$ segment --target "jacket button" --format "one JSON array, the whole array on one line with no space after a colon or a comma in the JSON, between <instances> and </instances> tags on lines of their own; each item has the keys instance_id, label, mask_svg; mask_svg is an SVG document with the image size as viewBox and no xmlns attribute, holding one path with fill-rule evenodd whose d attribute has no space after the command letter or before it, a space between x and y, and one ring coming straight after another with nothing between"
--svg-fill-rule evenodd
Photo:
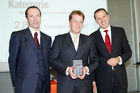
<instances>
[{"instance_id":1,"label":"jacket button","mask_svg":"<svg viewBox=\"0 0 140 93\"><path fill-rule=\"evenodd\" d=\"M39 72L37 72L36 75L39 75Z\"/></svg>"},{"instance_id":2,"label":"jacket button","mask_svg":"<svg viewBox=\"0 0 140 93\"><path fill-rule=\"evenodd\" d=\"M41 63L39 62L38 60L37 64Z\"/></svg>"}]
</instances>

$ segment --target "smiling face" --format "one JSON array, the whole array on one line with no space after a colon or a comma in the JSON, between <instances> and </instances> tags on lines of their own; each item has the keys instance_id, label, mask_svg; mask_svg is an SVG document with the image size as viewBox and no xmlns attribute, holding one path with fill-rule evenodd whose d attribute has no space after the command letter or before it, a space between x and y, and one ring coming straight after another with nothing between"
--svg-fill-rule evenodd
<instances>
[{"instance_id":1,"label":"smiling face","mask_svg":"<svg viewBox=\"0 0 140 93\"><path fill-rule=\"evenodd\" d=\"M41 22L41 18L40 11L36 8L30 8L27 12L27 19L29 27L30 27L36 31L39 30Z\"/></svg>"},{"instance_id":2,"label":"smiling face","mask_svg":"<svg viewBox=\"0 0 140 93\"><path fill-rule=\"evenodd\" d=\"M109 25L109 15L103 10L99 10L101 11L96 12L95 17L95 19L97 23L100 27L100 28L105 29L107 29Z\"/></svg>"},{"instance_id":3,"label":"smiling face","mask_svg":"<svg viewBox=\"0 0 140 93\"><path fill-rule=\"evenodd\" d=\"M72 17L73 18L69 21L70 27L70 29L71 33L75 34L79 34L83 26L83 16L77 14L73 14Z\"/></svg>"}]
</instances>

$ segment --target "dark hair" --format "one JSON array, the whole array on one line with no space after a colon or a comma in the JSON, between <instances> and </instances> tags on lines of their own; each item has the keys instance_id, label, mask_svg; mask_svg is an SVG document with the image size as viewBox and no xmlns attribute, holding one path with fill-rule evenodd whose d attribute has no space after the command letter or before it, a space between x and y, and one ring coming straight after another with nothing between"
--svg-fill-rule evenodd
<instances>
[{"instance_id":1,"label":"dark hair","mask_svg":"<svg viewBox=\"0 0 140 93\"><path fill-rule=\"evenodd\" d=\"M76 14L82 16L83 18L83 22L85 18L85 17L83 12L79 10L74 10L70 13L69 18L69 22L72 18L72 15Z\"/></svg>"},{"instance_id":2,"label":"dark hair","mask_svg":"<svg viewBox=\"0 0 140 93\"><path fill-rule=\"evenodd\" d=\"M41 12L39 8L36 6L30 6L26 9L25 14L26 19L27 18L28 12L29 9L34 8L38 9L40 13L40 17L41 16Z\"/></svg>"},{"instance_id":3,"label":"dark hair","mask_svg":"<svg viewBox=\"0 0 140 93\"><path fill-rule=\"evenodd\" d=\"M105 11L105 12L108 16L108 12L103 8L101 8L97 9L94 13L94 17L96 20L95 14L100 11Z\"/></svg>"}]
</instances>

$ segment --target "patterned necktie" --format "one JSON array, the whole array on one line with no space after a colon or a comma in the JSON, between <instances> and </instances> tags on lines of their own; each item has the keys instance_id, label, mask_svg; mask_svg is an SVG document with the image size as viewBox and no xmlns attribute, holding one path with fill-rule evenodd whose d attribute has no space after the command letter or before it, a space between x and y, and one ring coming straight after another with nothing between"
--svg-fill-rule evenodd
<instances>
[{"instance_id":1,"label":"patterned necktie","mask_svg":"<svg viewBox=\"0 0 140 93\"><path fill-rule=\"evenodd\" d=\"M77 43L78 35L74 36L72 37L74 37L74 41L73 41L75 49L76 51L77 49Z\"/></svg>"},{"instance_id":2,"label":"patterned necktie","mask_svg":"<svg viewBox=\"0 0 140 93\"><path fill-rule=\"evenodd\" d=\"M36 31L34 35L34 40L38 48L39 45L38 38L37 39L38 33Z\"/></svg>"},{"instance_id":3,"label":"patterned necktie","mask_svg":"<svg viewBox=\"0 0 140 93\"><path fill-rule=\"evenodd\" d=\"M110 39L108 34L108 30L103 31L106 32L105 38L105 42L106 46L107 47L110 54L111 54L111 44Z\"/></svg>"}]
</instances>

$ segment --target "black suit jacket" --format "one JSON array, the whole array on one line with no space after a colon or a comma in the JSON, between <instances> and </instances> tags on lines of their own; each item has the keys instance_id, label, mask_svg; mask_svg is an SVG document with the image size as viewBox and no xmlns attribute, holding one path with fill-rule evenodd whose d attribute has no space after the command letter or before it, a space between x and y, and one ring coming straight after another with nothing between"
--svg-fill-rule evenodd
<instances>
[{"instance_id":1,"label":"black suit jacket","mask_svg":"<svg viewBox=\"0 0 140 93\"><path fill-rule=\"evenodd\" d=\"M52 46L51 53L51 63L52 67L58 71L58 75L57 80L58 80L57 93L72 93L74 86L79 86L80 93L92 93L92 83L93 77L91 77L94 70L97 68L98 62L97 62L98 60L93 40L91 40L91 38L82 34L80 34L78 50L76 52L70 35L70 33L67 33L62 35L56 36ZM83 60L83 64L84 66L88 66L90 75L88 77L88 75L82 80L78 79L74 80L68 75L67 77L66 74L66 68L73 65L72 61L76 59L77 60L81 59Z\"/></svg>"},{"instance_id":2,"label":"black suit jacket","mask_svg":"<svg viewBox=\"0 0 140 93\"><path fill-rule=\"evenodd\" d=\"M11 36L9 48L9 64L11 77L13 85L15 88L15 93L34 93L36 89L38 77L38 73L42 73L41 74L44 78L46 82L44 83L47 84L43 87L45 87L45 91L42 93L49 93L50 89L50 73L49 71L50 55L51 37L41 32L40 43L40 44L42 47L43 54L42 52L41 55L40 55L38 49L36 45L29 29L30 28L27 28L20 31L14 32L13 32ZM39 56L42 56L41 58L43 58L43 61L41 61Z\"/></svg>"},{"instance_id":3,"label":"black suit jacket","mask_svg":"<svg viewBox=\"0 0 140 93\"><path fill-rule=\"evenodd\" d=\"M112 40L111 51L111 55L109 52L106 46L99 30L99 29L90 35L91 36L94 38L97 51L97 53L99 57L99 66L97 70L96 71L96 80L97 86L99 91L103 91L103 93L106 92L103 90L111 89L112 85L111 86L112 78L112 67L107 64L107 60L113 57L118 57L119 55L122 59L122 63L123 61L122 65L117 64L119 65L114 66L114 71L123 89L127 90L127 79L125 66L125 62L130 58L132 53L131 50L131 49L128 42L124 29L119 27L115 27L111 26L111 36Z\"/></svg>"}]
</instances>

